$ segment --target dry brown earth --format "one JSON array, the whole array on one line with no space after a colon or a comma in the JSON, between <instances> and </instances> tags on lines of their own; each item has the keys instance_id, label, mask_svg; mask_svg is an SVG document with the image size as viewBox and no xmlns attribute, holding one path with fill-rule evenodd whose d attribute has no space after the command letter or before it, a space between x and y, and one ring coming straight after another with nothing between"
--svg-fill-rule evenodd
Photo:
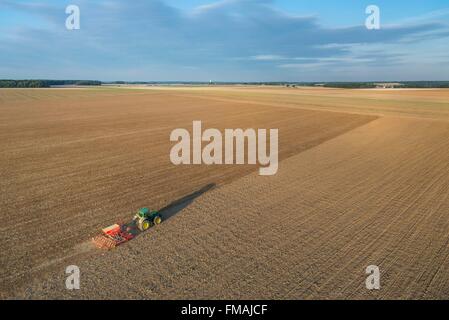
<instances>
[{"instance_id":1,"label":"dry brown earth","mask_svg":"<svg viewBox=\"0 0 449 320\"><path fill-rule=\"evenodd\" d=\"M14 291L48 269L80 254L85 254L82 243L97 233L100 228L130 217L137 208L147 205L159 209L210 184L221 185L256 170L255 166L175 166L170 162L169 153L173 143L169 141L171 130L178 128L191 129L193 120L202 120L204 128L280 128L280 158L284 159L376 118L374 117L280 108L214 101L177 96L165 92L100 90L55 90L1 90L0 146L1 150L0 187L2 213L0 217L2 252L0 259L0 288L5 292Z\"/></svg>"},{"instance_id":2,"label":"dry brown earth","mask_svg":"<svg viewBox=\"0 0 449 320\"><path fill-rule=\"evenodd\" d=\"M6 297L61 298L340 298L449 298L449 122L449 92L445 90L411 90L391 91L251 88L183 89L81 91L60 91L41 91L35 103L29 99L37 93L21 92L14 102L7 99L11 93L0 92L2 151L2 231L1 286ZM188 127L190 122L201 118L210 127L279 127L282 163L275 177L260 177L253 167L172 167L168 162L168 133L173 126ZM152 200L161 207L210 183L217 183L218 187L201 194L175 209L179 212L164 223L114 251L102 254L92 250L82 242L99 227ZM72 293L64 288L64 266L70 263L78 264L82 271L82 290ZM382 275L380 292L370 292L364 288L365 267L372 264L380 265ZM29 214L17 215L21 209ZM26 242L27 237L38 246Z\"/></svg>"}]
</instances>

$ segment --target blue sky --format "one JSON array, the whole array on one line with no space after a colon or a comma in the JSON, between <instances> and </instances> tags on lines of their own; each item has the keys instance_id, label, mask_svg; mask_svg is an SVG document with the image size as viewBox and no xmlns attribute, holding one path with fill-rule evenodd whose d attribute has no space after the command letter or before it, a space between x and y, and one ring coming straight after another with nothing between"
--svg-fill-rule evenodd
<instances>
[{"instance_id":1,"label":"blue sky","mask_svg":"<svg viewBox=\"0 0 449 320\"><path fill-rule=\"evenodd\" d=\"M101 80L158 81L179 80L190 81L329 81L449 80L449 2L445 0L372 0L368 1L358 0L220 0L74 0L66 1L0 0L0 78L93 79ZM372 3L380 8L381 30L368 30L365 26L365 8ZM79 5L81 30L67 30L65 7L70 4Z\"/></svg>"}]
</instances>

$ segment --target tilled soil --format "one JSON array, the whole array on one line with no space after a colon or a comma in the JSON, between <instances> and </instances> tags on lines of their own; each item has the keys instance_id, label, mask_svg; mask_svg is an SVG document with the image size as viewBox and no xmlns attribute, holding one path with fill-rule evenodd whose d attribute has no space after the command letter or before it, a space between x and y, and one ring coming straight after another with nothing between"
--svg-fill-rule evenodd
<instances>
[{"instance_id":1,"label":"tilled soil","mask_svg":"<svg viewBox=\"0 0 449 320\"><path fill-rule=\"evenodd\" d=\"M208 298L237 299L370 299L374 298L405 299L449 299L449 123L399 118L380 118L282 161L278 175L271 177L262 177L254 173L203 194L171 219L116 250L82 260L72 260L81 268L81 290L67 291L64 285L64 268L59 269L45 281L36 282L20 293L20 297L51 298L198 299ZM365 288L365 267L376 264L381 269L381 290L369 291Z\"/></svg>"},{"instance_id":2,"label":"tilled soil","mask_svg":"<svg viewBox=\"0 0 449 320\"><path fill-rule=\"evenodd\" d=\"M294 109L250 103L209 100L202 96L194 97L179 96L178 92L104 89L56 89L22 90L0 90L0 208L0 240L2 252L0 258L0 296L15 297L25 292L38 298L48 296L40 291L33 291L33 281L37 284L60 273L64 266L73 262L88 263L94 259L109 259L126 249L144 253L136 256L133 262L144 261L156 254L164 254L172 262L170 267L161 259L153 277L141 282L148 283L156 279L170 285L158 269L165 267L171 271L171 277L193 271L179 255L169 256L180 240L186 245L198 237L190 226L176 227L181 215L202 197L213 192L209 186L217 188L253 172L257 172L258 167L246 165L216 166L174 166L169 159L170 148L174 143L169 141L170 132L178 127L191 130L192 120L202 120L204 128L279 128L280 160L286 159L376 119L376 116ZM169 219L159 228L141 236L117 251L102 255L90 247L89 240L102 228L118 221L130 219L133 211L144 206L163 209ZM243 216L247 198L243 192L240 199L230 199L220 213L230 224L233 215ZM193 221L186 215L188 222L204 229L216 225L211 212ZM211 264L208 249L218 254L213 247L206 249L194 245L188 249L207 265ZM160 232L169 238L150 247L140 247L139 243ZM264 195L265 210L275 215L278 209L268 203L277 200L269 193ZM251 228L241 234L229 228L236 241L235 246L246 241L246 234L252 234ZM109 273L127 275L121 264L132 266L132 262L120 259L114 264L118 269ZM223 235L207 232L199 237L209 235L219 241ZM253 227L258 228L260 221L252 219ZM195 265L194 258L185 257ZM265 182L272 179L260 178ZM225 222L222 227L229 229Z\"/></svg>"}]
</instances>

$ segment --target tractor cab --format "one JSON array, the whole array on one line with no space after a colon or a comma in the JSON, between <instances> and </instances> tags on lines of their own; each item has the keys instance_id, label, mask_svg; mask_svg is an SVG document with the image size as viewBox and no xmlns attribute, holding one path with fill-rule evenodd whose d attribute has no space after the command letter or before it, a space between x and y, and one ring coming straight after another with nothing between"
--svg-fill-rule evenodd
<instances>
[{"instance_id":1,"label":"tractor cab","mask_svg":"<svg viewBox=\"0 0 449 320\"><path fill-rule=\"evenodd\" d=\"M142 208L137 211L137 212L134 218L134 220L136 223L138 228L142 231L146 231L146 230L154 225L159 225L162 221L162 217L159 213L158 211L152 211L148 208Z\"/></svg>"},{"instance_id":2,"label":"tractor cab","mask_svg":"<svg viewBox=\"0 0 449 320\"><path fill-rule=\"evenodd\" d=\"M143 218L147 217L150 211L148 208L142 208L138 210L137 215L142 218Z\"/></svg>"}]
</instances>

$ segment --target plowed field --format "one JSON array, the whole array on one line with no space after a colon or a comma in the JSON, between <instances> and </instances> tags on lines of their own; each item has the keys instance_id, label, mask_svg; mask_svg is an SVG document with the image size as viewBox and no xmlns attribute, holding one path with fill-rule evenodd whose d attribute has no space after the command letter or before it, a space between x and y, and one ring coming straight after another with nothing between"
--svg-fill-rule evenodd
<instances>
[{"instance_id":1,"label":"plowed field","mask_svg":"<svg viewBox=\"0 0 449 320\"><path fill-rule=\"evenodd\" d=\"M60 298L289 298L293 299L314 298L449 298L449 90L352 90L241 88L175 88L147 90L103 89L0 90L1 203L1 261L0 288L4 297ZM226 128L279 128L280 165L278 174L271 177L259 176L256 166L173 166L169 159L171 129L191 127L193 120L202 120L205 127ZM133 211L143 205L162 210L168 220L113 251L101 252L92 248L88 241L100 228L121 219L129 219ZM365 287L365 267L378 264L381 271L381 291L368 291ZM82 272L80 290L68 291L65 287L65 266L77 264Z\"/></svg>"}]
</instances>

